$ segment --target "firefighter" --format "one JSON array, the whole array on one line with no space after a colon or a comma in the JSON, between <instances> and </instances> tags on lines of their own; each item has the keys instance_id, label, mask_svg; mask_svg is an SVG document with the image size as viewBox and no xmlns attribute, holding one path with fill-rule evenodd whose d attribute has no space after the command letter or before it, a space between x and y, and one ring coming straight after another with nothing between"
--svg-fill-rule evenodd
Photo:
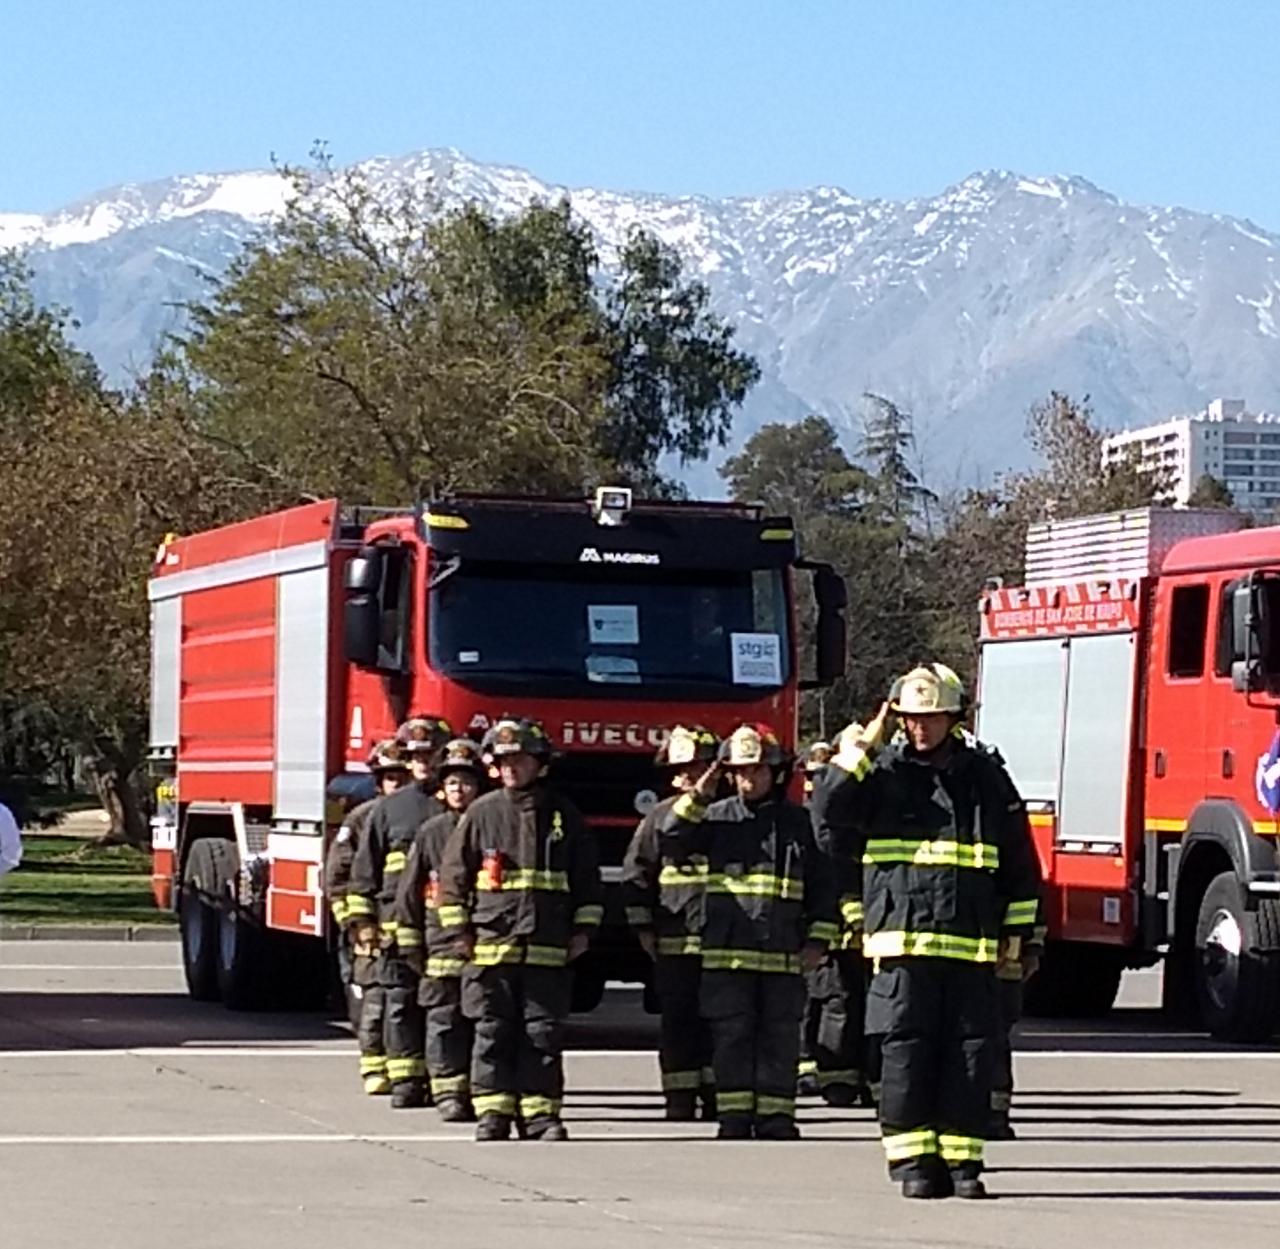
<instances>
[{"instance_id":1,"label":"firefighter","mask_svg":"<svg viewBox=\"0 0 1280 1249\"><path fill-rule=\"evenodd\" d=\"M820 827L840 854L855 853L862 861L864 952L874 963L865 1027L880 1038L880 1122L889 1171L909 1198L984 1197L981 1160L990 1117L992 1038L998 1024L997 964L1018 954L1037 917L1040 881L1022 802L1005 770L985 751L973 748L954 733L963 711L963 688L950 670L930 665L910 671L865 731L846 731L815 798ZM906 740L877 754L891 710L902 717Z\"/></svg>"},{"instance_id":2,"label":"firefighter","mask_svg":"<svg viewBox=\"0 0 1280 1249\"><path fill-rule=\"evenodd\" d=\"M384 1095L390 1092L384 1038L385 999L377 978L377 945L366 932L364 941L356 942L356 929L348 927L347 897L353 861L369 821L379 801L402 787L410 780L405 756L393 738L376 744L367 762L379 794L353 808L345 817L330 846L325 865L325 886L332 913L340 931L344 988L356 999L356 1026L360 1055L360 1073L366 1094Z\"/></svg>"},{"instance_id":3,"label":"firefighter","mask_svg":"<svg viewBox=\"0 0 1280 1249\"><path fill-rule=\"evenodd\" d=\"M701 1007L711 1027L719 1139L795 1140L800 1136L795 1123L795 1087L804 992L801 970L816 968L837 936L830 866L816 845L807 811L784 798L791 763L773 731L767 725L743 724L721 745L716 762L703 773L693 790L677 799L662 821L664 835L675 840L683 852L706 855L708 871L702 933ZM722 773L730 774L736 794L715 802Z\"/></svg>"},{"instance_id":4,"label":"firefighter","mask_svg":"<svg viewBox=\"0 0 1280 1249\"><path fill-rule=\"evenodd\" d=\"M571 962L584 953L603 916L602 892L594 842L576 809L545 782L552 747L542 726L531 720L506 720L496 725L489 744L502 788L477 800L450 836L441 868L440 922L468 963L462 974L462 1005L476 1027L470 1080L479 1141L507 1140L518 1117L521 1136L553 1142L569 1138L560 1114L563 1095L563 1025L569 1011L572 986Z\"/></svg>"},{"instance_id":5,"label":"firefighter","mask_svg":"<svg viewBox=\"0 0 1280 1249\"><path fill-rule=\"evenodd\" d=\"M675 727L656 755L655 764L674 793L647 812L630 842L624 859L623 884L626 918L642 947L654 962L654 983L660 1006L659 1065L667 1120L694 1120L701 1095L704 1114L715 1114L710 1034L698 1007L701 974L700 939L707 868L705 856L686 853L670 839L661 838L660 825L676 799L693 788L701 772L718 757L719 739L705 728Z\"/></svg>"},{"instance_id":6,"label":"firefighter","mask_svg":"<svg viewBox=\"0 0 1280 1249\"><path fill-rule=\"evenodd\" d=\"M373 812L353 862L347 900L347 920L360 944L378 944L378 980L385 998L385 1043L393 1109L418 1108L426 1102L423 1020L418 1000L418 974L398 947L395 902L400 876L406 866L408 851L421 824L444 809L436 794L435 768L441 748L452 736L448 724L437 716L417 716L403 723L396 739L407 756L413 782L381 802Z\"/></svg>"},{"instance_id":7,"label":"firefighter","mask_svg":"<svg viewBox=\"0 0 1280 1249\"><path fill-rule=\"evenodd\" d=\"M441 928L438 916L440 868L447 840L467 810L484 789L487 774L478 745L466 737L447 743L438 770L440 794L447 810L427 820L417 831L400 880L396 899L397 945L422 972L418 1000L425 1010L425 1049L431 1096L441 1118L452 1123L472 1120L469 1085L473 1027L461 1010L461 979L464 963Z\"/></svg>"}]
</instances>

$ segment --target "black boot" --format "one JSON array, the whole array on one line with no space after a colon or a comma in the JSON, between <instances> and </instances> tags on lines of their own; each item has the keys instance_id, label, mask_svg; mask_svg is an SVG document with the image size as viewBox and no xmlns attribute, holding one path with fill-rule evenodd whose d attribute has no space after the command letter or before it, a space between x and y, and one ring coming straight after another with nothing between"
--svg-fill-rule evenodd
<instances>
[{"instance_id":1,"label":"black boot","mask_svg":"<svg viewBox=\"0 0 1280 1249\"><path fill-rule=\"evenodd\" d=\"M665 1107L664 1114L667 1121L692 1121L696 1119L697 1113L697 1094L692 1091L681 1090L668 1092L664 1095Z\"/></svg>"},{"instance_id":2,"label":"black boot","mask_svg":"<svg viewBox=\"0 0 1280 1249\"><path fill-rule=\"evenodd\" d=\"M509 1140L513 1121L511 1116L490 1112L481 1115L476 1128L475 1138L476 1142L499 1141Z\"/></svg>"},{"instance_id":3,"label":"black boot","mask_svg":"<svg viewBox=\"0 0 1280 1249\"><path fill-rule=\"evenodd\" d=\"M794 1120L784 1115L771 1115L756 1120L754 1132L756 1139L766 1141L793 1141L801 1139L801 1133Z\"/></svg>"},{"instance_id":4,"label":"black boot","mask_svg":"<svg viewBox=\"0 0 1280 1249\"><path fill-rule=\"evenodd\" d=\"M954 1195L958 1198L969 1200L989 1200L991 1196L987 1191L981 1177L955 1177L954 1182Z\"/></svg>"},{"instance_id":5,"label":"black boot","mask_svg":"<svg viewBox=\"0 0 1280 1249\"><path fill-rule=\"evenodd\" d=\"M446 1122L472 1122L475 1117L469 1102L464 1097L457 1095L446 1095L439 1098L435 1104L440 1118Z\"/></svg>"},{"instance_id":6,"label":"black boot","mask_svg":"<svg viewBox=\"0 0 1280 1249\"><path fill-rule=\"evenodd\" d=\"M839 1108L848 1108L857 1106L859 1102L858 1092L853 1086L846 1084L832 1084L825 1087L822 1091L822 1099L826 1105Z\"/></svg>"},{"instance_id":7,"label":"black boot","mask_svg":"<svg viewBox=\"0 0 1280 1249\"><path fill-rule=\"evenodd\" d=\"M567 1141L569 1137L567 1129L561 1120L556 1116L543 1115L530 1120L526 1125L524 1139L542 1141Z\"/></svg>"},{"instance_id":8,"label":"black boot","mask_svg":"<svg viewBox=\"0 0 1280 1249\"><path fill-rule=\"evenodd\" d=\"M393 1109L416 1109L428 1104L424 1089L421 1084L413 1082L403 1082L393 1086L391 1098L391 1105Z\"/></svg>"},{"instance_id":9,"label":"black boot","mask_svg":"<svg viewBox=\"0 0 1280 1249\"><path fill-rule=\"evenodd\" d=\"M720 1116L717 1139L722 1140L750 1140L752 1135L752 1121L750 1115L740 1114L726 1114Z\"/></svg>"}]
</instances>

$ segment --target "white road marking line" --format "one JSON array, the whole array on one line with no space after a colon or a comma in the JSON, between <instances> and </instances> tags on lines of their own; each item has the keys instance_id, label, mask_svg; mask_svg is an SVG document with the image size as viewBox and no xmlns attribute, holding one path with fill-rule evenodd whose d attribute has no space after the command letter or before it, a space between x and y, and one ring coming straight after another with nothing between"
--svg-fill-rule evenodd
<instances>
[{"instance_id":1,"label":"white road marking line","mask_svg":"<svg viewBox=\"0 0 1280 1249\"><path fill-rule=\"evenodd\" d=\"M353 1059L358 1051L348 1043L341 1048L313 1046L245 1046L205 1044L184 1046L149 1046L125 1048L84 1047L14 1050L0 1049L0 1063L9 1058L32 1059L94 1057L202 1058L300 1058L311 1057ZM577 1051L570 1050L566 1052L566 1058L615 1059L655 1059L656 1050Z\"/></svg>"},{"instance_id":2,"label":"white road marking line","mask_svg":"<svg viewBox=\"0 0 1280 1249\"><path fill-rule=\"evenodd\" d=\"M159 965L131 964L54 964L32 963L22 964L0 962L0 974L11 971L30 972L68 972L85 971L100 972L104 971L123 972L141 971L146 972L164 971L169 972L182 972L181 962Z\"/></svg>"},{"instance_id":3,"label":"white road marking line","mask_svg":"<svg viewBox=\"0 0 1280 1249\"><path fill-rule=\"evenodd\" d=\"M0 1135L0 1146L108 1146L286 1144L416 1144L475 1143L471 1131L456 1134L434 1133L410 1134L295 1133L173 1135L162 1134L116 1135ZM643 1133L633 1137L638 1143L655 1135L665 1140L670 1133L671 1124L658 1120L644 1125L656 1130L650 1134ZM573 1140L619 1140L619 1133L573 1131ZM690 1143L705 1144L713 1139L708 1135L691 1135L686 1138ZM865 1143L879 1144L879 1137L867 1136ZM822 1143L819 1137L810 1143Z\"/></svg>"}]
</instances>

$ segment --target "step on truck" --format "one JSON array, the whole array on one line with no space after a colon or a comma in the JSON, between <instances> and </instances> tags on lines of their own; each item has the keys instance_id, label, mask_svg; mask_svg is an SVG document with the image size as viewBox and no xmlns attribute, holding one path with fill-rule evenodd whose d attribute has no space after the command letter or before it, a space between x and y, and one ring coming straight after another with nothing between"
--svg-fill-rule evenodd
<instances>
[{"instance_id":1,"label":"step on truck","mask_svg":"<svg viewBox=\"0 0 1280 1249\"><path fill-rule=\"evenodd\" d=\"M335 938L321 889L324 852L347 806L373 791L365 761L372 745L414 712L442 715L457 733L478 737L505 713L539 718L557 746L554 780L582 810L597 839L607 888L606 920L592 950L576 967L575 1007L591 1009L609 979L645 981L648 965L626 928L617 888L625 847L642 811L655 800L652 756L674 723L701 723L722 734L744 720L769 722L794 745L799 689L839 676L845 656L845 585L830 567L801 560L792 523L745 504L634 502L626 489L605 489L593 501L460 496L411 510L344 509L337 501L318 502L199 534L165 540L148 586L152 621L150 755L157 774L152 886L158 905L178 911L187 984L193 997L244 1007L317 1004L327 992ZM813 657L798 654L799 621L813 637Z\"/></svg>"},{"instance_id":2,"label":"step on truck","mask_svg":"<svg viewBox=\"0 0 1280 1249\"><path fill-rule=\"evenodd\" d=\"M1025 580L1018 588L991 583L982 595L976 733L1003 753L1026 801L1047 886L1049 939L1041 969L1028 986L1028 1006L1038 1013L1078 1016L1100 1015L1113 1005L1123 968L1163 964L1165 1008L1229 1041L1265 1041L1280 1027L1280 528L1246 528L1232 512L1143 509L1032 526L1027 536Z\"/></svg>"}]
</instances>

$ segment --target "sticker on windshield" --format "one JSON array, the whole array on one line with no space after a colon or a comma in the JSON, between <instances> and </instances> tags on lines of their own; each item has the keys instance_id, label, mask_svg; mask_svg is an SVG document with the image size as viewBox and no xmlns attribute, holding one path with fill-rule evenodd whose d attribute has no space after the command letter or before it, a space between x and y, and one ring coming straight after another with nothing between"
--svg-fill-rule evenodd
<instances>
[{"instance_id":1,"label":"sticker on windshield","mask_svg":"<svg viewBox=\"0 0 1280 1249\"><path fill-rule=\"evenodd\" d=\"M609 655L587 655L586 660L586 673L589 681L599 683L641 684L638 662L630 657Z\"/></svg>"},{"instance_id":2,"label":"sticker on windshield","mask_svg":"<svg viewBox=\"0 0 1280 1249\"><path fill-rule=\"evenodd\" d=\"M780 636L776 633L730 633L730 642L732 661L732 679L735 684L752 685L780 685L782 681L782 670Z\"/></svg>"},{"instance_id":3,"label":"sticker on windshield","mask_svg":"<svg viewBox=\"0 0 1280 1249\"><path fill-rule=\"evenodd\" d=\"M479 664L481 657L479 650L464 650L458 652L458 662L461 664Z\"/></svg>"},{"instance_id":4,"label":"sticker on windshield","mask_svg":"<svg viewBox=\"0 0 1280 1249\"><path fill-rule=\"evenodd\" d=\"M636 645L640 642L638 608L635 604L611 604L607 605L588 605L589 644L596 645Z\"/></svg>"}]
</instances>

